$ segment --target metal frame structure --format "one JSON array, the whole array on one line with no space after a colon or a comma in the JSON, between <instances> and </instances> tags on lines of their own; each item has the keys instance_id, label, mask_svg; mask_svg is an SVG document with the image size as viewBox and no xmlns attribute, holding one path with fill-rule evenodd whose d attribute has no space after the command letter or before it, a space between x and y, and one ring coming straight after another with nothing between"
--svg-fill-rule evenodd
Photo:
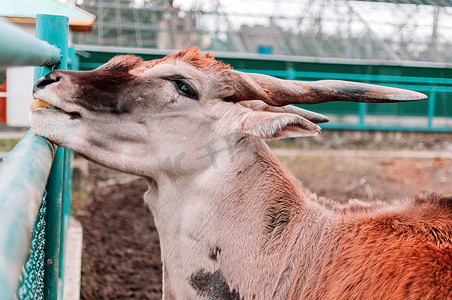
<instances>
[{"instance_id":1,"label":"metal frame structure","mask_svg":"<svg viewBox=\"0 0 452 300\"><path fill-rule=\"evenodd\" d=\"M203 0L184 1L173 0L99 0L89 1L80 1L80 7L96 15L98 19L91 34L77 34L74 40L75 44L163 49L179 49L194 45L204 50L217 51L255 53L267 49L273 54L302 56L403 61L415 61L452 62L452 54L448 50L452 45L452 2L448 0L373 0L304 0L300 1L286 0L282 1L270 0L211 1Z\"/></svg>"},{"instance_id":2,"label":"metal frame structure","mask_svg":"<svg viewBox=\"0 0 452 300\"><path fill-rule=\"evenodd\" d=\"M21 273L25 263L25 271L30 261L37 258L30 252L31 233L37 231L36 226L45 226L45 243L44 250L45 256L41 257L43 268L44 280L41 294L25 295L34 299L62 299L64 248L64 234L67 227L69 214L72 153L65 149L57 147L44 138L37 136L30 130L10 153L0 166L0 299L15 299L21 276L33 281L38 275L35 269L32 274ZM68 34L69 24L67 16L38 15L36 25L36 39L9 23L0 20L0 65L43 65L35 69L35 81L55 68L66 69L68 54ZM36 215L45 209L45 219L36 221ZM44 208L41 203L47 203Z\"/></svg>"}]
</instances>

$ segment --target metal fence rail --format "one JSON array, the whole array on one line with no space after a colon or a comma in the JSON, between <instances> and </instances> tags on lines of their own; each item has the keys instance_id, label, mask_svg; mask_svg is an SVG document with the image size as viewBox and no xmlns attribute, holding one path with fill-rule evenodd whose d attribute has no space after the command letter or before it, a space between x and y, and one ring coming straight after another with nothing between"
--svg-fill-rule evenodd
<instances>
[{"instance_id":1,"label":"metal fence rail","mask_svg":"<svg viewBox=\"0 0 452 300\"><path fill-rule=\"evenodd\" d=\"M23 66L27 65L50 66L57 64L61 58L61 54L59 49L51 45L46 41L30 38L31 36L16 26L4 20L0 19L0 45L0 66Z\"/></svg>"},{"instance_id":2,"label":"metal fence rail","mask_svg":"<svg viewBox=\"0 0 452 300\"><path fill-rule=\"evenodd\" d=\"M47 140L36 135L30 130L20 141L0 166L0 299L62 299L62 294L64 253L62 249L64 244L64 233L68 222L70 194L70 167L72 154L64 148L58 148ZM0 20L0 66L44 65L35 69L35 81L55 68L67 68L68 17L49 15L38 15L36 22L36 35L39 39L32 37L11 24ZM31 232L34 232L32 250L41 252L30 252ZM19 281L22 285L18 293Z\"/></svg>"}]
</instances>

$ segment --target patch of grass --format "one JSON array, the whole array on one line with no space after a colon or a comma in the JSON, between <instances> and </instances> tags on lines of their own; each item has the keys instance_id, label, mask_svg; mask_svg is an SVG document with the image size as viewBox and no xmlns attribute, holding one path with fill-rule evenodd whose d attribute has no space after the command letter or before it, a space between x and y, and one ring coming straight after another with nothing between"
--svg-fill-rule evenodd
<instances>
[{"instance_id":1,"label":"patch of grass","mask_svg":"<svg viewBox=\"0 0 452 300\"><path fill-rule=\"evenodd\" d=\"M0 139L0 152L7 152L11 151L14 146L18 143L20 139Z\"/></svg>"}]
</instances>

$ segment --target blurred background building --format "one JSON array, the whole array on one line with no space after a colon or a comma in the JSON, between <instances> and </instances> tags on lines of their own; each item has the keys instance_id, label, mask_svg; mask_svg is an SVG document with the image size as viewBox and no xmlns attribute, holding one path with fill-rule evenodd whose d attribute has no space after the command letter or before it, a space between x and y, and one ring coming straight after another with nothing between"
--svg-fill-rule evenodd
<instances>
[{"instance_id":1,"label":"blurred background building","mask_svg":"<svg viewBox=\"0 0 452 300\"><path fill-rule=\"evenodd\" d=\"M77 0L77 6L97 16L94 30L88 34L75 34L74 44L163 49L181 49L185 47L195 45L204 50L232 52L289 55L298 56L401 61L424 61L448 63L452 62L452 0L388 0L366 1L331 0L152 0Z\"/></svg>"}]
</instances>

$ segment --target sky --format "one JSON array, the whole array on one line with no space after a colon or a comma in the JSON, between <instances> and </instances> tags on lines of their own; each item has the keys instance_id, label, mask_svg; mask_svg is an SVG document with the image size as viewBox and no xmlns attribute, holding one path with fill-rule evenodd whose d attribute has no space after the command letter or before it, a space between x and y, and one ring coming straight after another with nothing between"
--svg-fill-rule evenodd
<instances>
[{"instance_id":1,"label":"sky","mask_svg":"<svg viewBox=\"0 0 452 300\"><path fill-rule=\"evenodd\" d=\"M175 0L174 5L180 7L184 10L189 10L193 8L208 11L215 10L219 3L222 10L229 15L229 24L225 24L220 20L206 21L206 26L219 26L218 21L223 27L228 25L236 29L245 24L251 26L258 24L268 26L270 16L274 16L278 25L284 29L291 29L296 31L309 26L318 18L322 18L323 32L329 33L342 32L358 33L368 27L380 38L394 38L394 34L401 35L397 38L408 38L412 37L424 40L431 38L434 19L434 7L423 5L418 6L407 4L399 5L388 3L356 1L324 0L285 0L220 0L216 1L198 0ZM441 8L438 23L438 39L452 42L452 8ZM300 16L304 16L300 24L299 20Z\"/></svg>"}]
</instances>

